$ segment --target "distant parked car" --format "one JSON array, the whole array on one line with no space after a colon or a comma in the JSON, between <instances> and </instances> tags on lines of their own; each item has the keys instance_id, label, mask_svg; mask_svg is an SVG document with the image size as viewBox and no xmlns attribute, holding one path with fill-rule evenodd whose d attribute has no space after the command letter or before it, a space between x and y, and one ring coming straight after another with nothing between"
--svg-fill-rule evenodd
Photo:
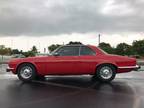
<instances>
[{"instance_id":1,"label":"distant parked car","mask_svg":"<svg viewBox=\"0 0 144 108\"><path fill-rule=\"evenodd\" d=\"M12 58L24 58L26 57L22 54L14 54L13 53Z\"/></svg>"},{"instance_id":2,"label":"distant parked car","mask_svg":"<svg viewBox=\"0 0 144 108\"><path fill-rule=\"evenodd\" d=\"M92 75L97 79L102 82L108 82L112 81L115 77L116 74L119 73L129 72L133 70L138 69L139 67L136 63L136 59L122 56L115 55L111 55L106 53L97 47L90 45L68 45L60 47L53 52L49 56L35 57L24 58L12 60L9 63L9 67L7 68L7 72L11 71L15 74L17 74L19 79L26 82L39 78L44 78L45 75L79 75L88 74Z\"/></svg>"},{"instance_id":3,"label":"distant parked car","mask_svg":"<svg viewBox=\"0 0 144 108\"><path fill-rule=\"evenodd\" d=\"M141 57L138 55L131 55L130 57L138 59Z\"/></svg>"},{"instance_id":4,"label":"distant parked car","mask_svg":"<svg viewBox=\"0 0 144 108\"><path fill-rule=\"evenodd\" d=\"M46 53L37 53L36 56L48 56L50 54Z\"/></svg>"}]
</instances>

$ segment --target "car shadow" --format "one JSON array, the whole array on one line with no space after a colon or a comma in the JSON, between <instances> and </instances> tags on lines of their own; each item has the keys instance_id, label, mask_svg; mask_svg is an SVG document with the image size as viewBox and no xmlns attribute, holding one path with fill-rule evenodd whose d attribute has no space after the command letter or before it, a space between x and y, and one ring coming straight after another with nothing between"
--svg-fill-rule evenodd
<instances>
[{"instance_id":1,"label":"car shadow","mask_svg":"<svg viewBox=\"0 0 144 108\"><path fill-rule=\"evenodd\" d=\"M50 86L64 87L66 88L75 89L79 89L94 90L103 92L118 93L122 94L133 95L134 93L133 89L130 84L126 81L122 79L120 80L116 80L118 79L111 81L113 82L107 83L101 83L95 80L94 79L93 81L91 76L48 76L44 79L46 80L35 80L30 83L26 83L22 82L17 79L12 82L9 82L14 84L10 86L15 86L20 88L24 86L33 87L33 86L39 89L40 89L39 86L43 88Z\"/></svg>"},{"instance_id":2,"label":"car shadow","mask_svg":"<svg viewBox=\"0 0 144 108\"><path fill-rule=\"evenodd\" d=\"M109 83L101 83L95 80L94 79L93 81L91 76L47 76L45 80L41 81L40 82L43 83L47 83L49 86L49 84L53 85L53 84L57 86L57 85L62 87L77 88L82 89L86 89L100 91L106 92L117 93L128 94L132 94L134 93L132 88L131 87L127 82L128 81L119 80L115 80ZM38 82L40 81L36 82L38 83Z\"/></svg>"},{"instance_id":3,"label":"car shadow","mask_svg":"<svg viewBox=\"0 0 144 108\"><path fill-rule=\"evenodd\" d=\"M54 108L59 108L59 106L69 106L69 108L73 108L69 105L77 105L81 108L81 107L85 108L89 107L90 104L91 106L92 107L101 108L101 105L103 105L103 108L115 108L115 107L119 108L123 107L124 108L132 108L136 103L138 99L136 92L134 90L133 86L129 83L125 81L119 80L115 80L110 83L100 83L96 81L91 80L91 76L47 76L45 80L41 81L33 81L30 83L24 83L18 80L19 79L11 80L10 82L6 82L4 81L2 86L5 91L4 97L5 96L6 97L4 102L0 102L1 104L10 106L11 105L15 105L14 102L17 105L20 105L24 103L29 103L30 101L39 103L32 104L35 106L44 105L50 105ZM40 101L41 103L38 102ZM5 104L8 103L10 104Z\"/></svg>"}]
</instances>

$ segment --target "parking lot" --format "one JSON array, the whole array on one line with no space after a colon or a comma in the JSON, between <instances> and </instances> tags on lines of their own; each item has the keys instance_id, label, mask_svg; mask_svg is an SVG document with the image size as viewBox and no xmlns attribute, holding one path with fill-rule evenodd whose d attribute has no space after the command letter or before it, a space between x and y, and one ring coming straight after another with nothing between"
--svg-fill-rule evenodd
<instances>
[{"instance_id":1,"label":"parking lot","mask_svg":"<svg viewBox=\"0 0 144 108\"><path fill-rule=\"evenodd\" d=\"M91 76L87 75L79 76L47 76L45 81L32 81L34 82L28 84L26 83L22 83L22 82L18 80L16 76L5 72L6 64L2 64L4 65L0 65L0 107L3 108L41 108L47 107L50 108L74 108L72 107L79 108L144 108L144 71L127 73L125 74L118 74L115 80L113 81L109 84L102 84L91 80Z\"/></svg>"}]
</instances>

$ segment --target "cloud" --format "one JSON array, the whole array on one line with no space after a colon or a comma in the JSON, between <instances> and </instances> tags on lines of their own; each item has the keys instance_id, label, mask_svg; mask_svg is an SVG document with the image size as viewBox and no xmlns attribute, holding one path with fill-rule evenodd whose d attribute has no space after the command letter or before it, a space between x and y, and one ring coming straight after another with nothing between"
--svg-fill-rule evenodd
<instances>
[{"instance_id":1,"label":"cloud","mask_svg":"<svg viewBox=\"0 0 144 108\"><path fill-rule=\"evenodd\" d=\"M0 3L0 36L18 36L23 35L30 36L34 36L57 35L64 34L81 33L102 32L106 33L127 32L143 32L144 24L143 26L144 18L144 12L142 11L144 8L144 2L141 0L84 0L86 1L80 0L1 0Z\"/></svg>"}]
</instances>

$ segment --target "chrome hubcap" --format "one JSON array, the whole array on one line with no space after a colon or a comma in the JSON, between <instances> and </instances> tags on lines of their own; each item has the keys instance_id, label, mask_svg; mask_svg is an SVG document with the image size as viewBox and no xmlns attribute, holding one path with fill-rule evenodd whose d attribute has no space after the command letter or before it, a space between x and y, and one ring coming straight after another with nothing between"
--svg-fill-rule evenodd
<instances>
[{"instance_id":1,"label":"chrome hubcap","mask_svg":"<svg viewBox=\"0 0 144 108\"><path fill-rule=\"evenodd\" d=\"M113 72L111 68L107 66L105 66L101 68L100 72L100 76L104 79L108 79L112 77L112 74Z\"/></svg>"},{"instance_id":2,"label":"chrome hubcap","mask_svg":"<svg viewBox=\"0 0 144 108\"><path fill-rule=\"evenodd\" d=\"M21 77L25 79L27 79L31 77L32 75L32 68L28 66L26 66L22 68L20 72Z\"/></svg>"}]
</instances>

